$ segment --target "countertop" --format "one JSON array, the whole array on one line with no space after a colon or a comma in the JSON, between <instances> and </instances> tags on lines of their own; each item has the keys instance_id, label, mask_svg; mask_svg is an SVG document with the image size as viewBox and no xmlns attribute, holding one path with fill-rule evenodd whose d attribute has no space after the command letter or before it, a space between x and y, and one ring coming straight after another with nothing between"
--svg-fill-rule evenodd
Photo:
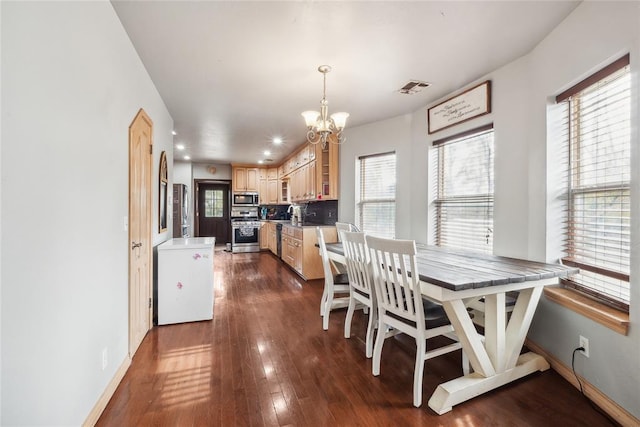
<instances>
[{"instance_id":1,"label":"countertop","mask_svg":"<svg viewBox=\"0 0 640 427\"><path fill-rule=\"evenodd\" d=\"M259 221L265 222L269 222L278 223L292 227L299 228L314 228L319 226L322 227L335 227L335 225L329 224L322 224L304 223L300 225L292 225L290 220L271 220L267 219L267 220L262 219Z\"/></svg>"}]
</instances>

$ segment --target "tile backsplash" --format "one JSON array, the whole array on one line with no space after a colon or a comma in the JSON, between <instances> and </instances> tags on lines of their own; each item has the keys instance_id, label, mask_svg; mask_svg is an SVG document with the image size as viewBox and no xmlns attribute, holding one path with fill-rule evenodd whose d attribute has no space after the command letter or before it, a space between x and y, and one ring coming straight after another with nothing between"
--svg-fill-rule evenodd
<instances>
[{"instance_id":1,"label":"tile backsplash","mask_svg":"<svg viewBox=\"0 0 640 427\"><path fill-rule=\"evenodd\" d=\"M319 225L334 225L338 217L338 200L324 200L326 201L310 202L302 204L303 220L303 224L312 225L316 224Z\"/></svg>"}]
</instances>

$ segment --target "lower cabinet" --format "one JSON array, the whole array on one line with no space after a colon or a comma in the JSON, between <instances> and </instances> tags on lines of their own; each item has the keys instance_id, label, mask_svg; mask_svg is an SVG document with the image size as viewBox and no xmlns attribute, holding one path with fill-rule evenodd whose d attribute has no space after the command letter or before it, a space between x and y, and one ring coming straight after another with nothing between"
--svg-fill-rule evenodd
<instances>
[{"instance_id":1,"label":"lower cabinet","mask_svg":"<svg viewBox=\"0 0 640 427\"><path fill-rule=\"evenodd\" d=\"M317 242L316 227L312 226L300 227L284 225L282 231L282 260L297 272L302 277L306 280L319 279L324 278L322 263L318 248L316 246ZM327 242L333 242L337 241L337 234L335 226L323 226L325 238Z\"/></svg>"},{"instance_id":2,"label":"lower cabinet","mask_svg":"<svg viewBox=\"0 0 640 427\"><path fill-rule=\"evenodd\" d=\"M259 235L259 246L261 250L269 248L268 243L269 245L269 227L270 223L265 221L261 221L261 225Z\"/></svg>"}]
</instances>

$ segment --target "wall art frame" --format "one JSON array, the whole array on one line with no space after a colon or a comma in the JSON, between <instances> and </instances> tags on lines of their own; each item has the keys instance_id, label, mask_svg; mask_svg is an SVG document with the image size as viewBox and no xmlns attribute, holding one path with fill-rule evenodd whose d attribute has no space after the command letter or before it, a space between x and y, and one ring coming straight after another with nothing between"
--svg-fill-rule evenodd
<instances>
[{"instance_id":1,"label":"wall art frame","mask_svg":"<svg viewBox=\"0 0 640 427\"><path fill-rule=\"evenodd\" d=\"M487 80L464 91L428 109L427 113L428 125L428 134L431 134L483 115L491 113L491 81Z\"/></svg>"}]
</instances>

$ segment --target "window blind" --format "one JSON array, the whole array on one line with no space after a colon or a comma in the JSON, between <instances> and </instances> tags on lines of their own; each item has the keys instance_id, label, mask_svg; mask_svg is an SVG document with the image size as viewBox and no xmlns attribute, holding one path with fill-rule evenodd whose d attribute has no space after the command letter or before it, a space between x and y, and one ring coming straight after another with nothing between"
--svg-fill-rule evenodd
<instances>
[{"instance_id":1,"label":"window blind","mask_svg":"<svg viewBox=\"0 0 640 427\"><path fill-rule=\"evenodd\" d=\"M356 207L358 226L365 233L384 238L395 238L395 208L396 186L396 156L395 152L359 157L359 199Z\"/></svg>"},{"instance_id":2,"label":"window blind","mask_svg":"<svg viewBox=\"0 0 640 427\"><path fill-rule=\"evenodd\" d=\"M435 158L436 184L434 241L436 245L471 250L486 253L492 253L493 245L493 204L494 182L494 139L493 124L455 136L434 142L437 151Z\"/></svg>"},{"instance_id":3,"label":"window blind","mask_svg":"<svg viewBox=\"0 0 640 427\"><path fill-rule=\"evenodd\" d=\"M630 263L630 162L631 116L629 59L628 55L605 69L596 74L597 78L586 79L590 84L577 85L577 90L564 94L558 101L565 103L567 116L565 135L569 152L567 177L568 185L567 208L566 255L563 259L565 263L579 267L582 272L565 280L565 284L600 298L620 308L628 310L630 295L629 281Z\"/></svg>"}]
</instances>

